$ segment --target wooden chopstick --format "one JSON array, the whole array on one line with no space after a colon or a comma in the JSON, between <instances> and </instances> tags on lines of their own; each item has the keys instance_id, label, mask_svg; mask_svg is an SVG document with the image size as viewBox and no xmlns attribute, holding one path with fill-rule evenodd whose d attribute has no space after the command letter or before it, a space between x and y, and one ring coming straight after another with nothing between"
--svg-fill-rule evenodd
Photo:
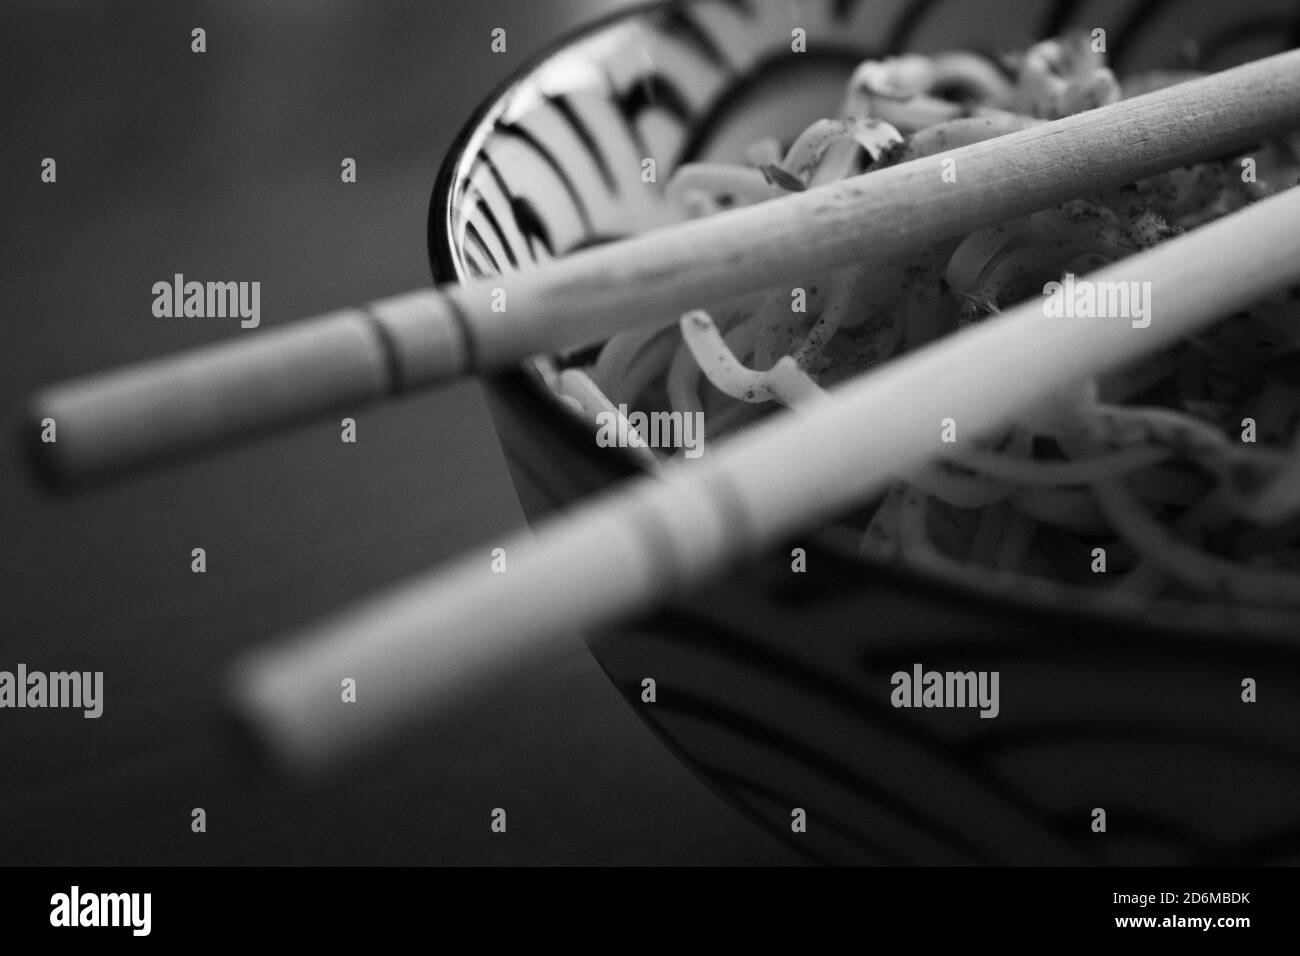
<instances>
[{"instance_id":1,"label":"wooden chopstick","mask_svg":"<svg viewBox=\"0 0 1300 956\"><path fill-rule=\"evenodd\" d=\"M1300 193L1297 187L1088 276L1091 282L1149 282L1150 325L1142 328L1125 318L1047 318L1043 301L1031 301L888 364L801 410L780 414L694 461L622 487L505 544L507 572L492 573L487 548L302 633L296 640L259 649L240 663L234 676L235 701L283 766L309 771L373 745L401 724L489 689L502 669L529 667L556 651L555 639L648 609L671 592L700 584L740 555L777 543L846 511L891 480L996 428L1064 386L1163 348L1258 298L1300 283ZM346 677L356 681L357 704L340 703L340 689ZM958 444L941 442L941 421L956 420Z\"/></svg>"},{"instance_id":2,"label":"wooden chopstick","mask_svg":"<svg viewBox=\"0 0 1300 956\"><path fill-rule=\"evenodd\" d=\"M633 327L671 321L686 310L779 284L798 283L848 260L876 257L942 239L1191 162L1220 156L1300 125L1300 56L1300 49L1064 119L710 218L678 225L570 256L517 275L404 295L269 332L241 333L231 342L53 387L34 399L34 435L45 418L56 421L57 442L36 444L44 471L55 482L80 481L280 426L340 407L347 408L457 376L503 369L529 356L596 342ZM945 160L955 164L956 182L942 179Z\"/></svg>"}]
</instances>

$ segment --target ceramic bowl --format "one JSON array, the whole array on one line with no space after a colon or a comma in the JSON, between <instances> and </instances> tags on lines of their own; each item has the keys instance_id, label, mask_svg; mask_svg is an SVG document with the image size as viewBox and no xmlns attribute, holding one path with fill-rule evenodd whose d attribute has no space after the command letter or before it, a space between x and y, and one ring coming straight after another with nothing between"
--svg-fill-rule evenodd
<instances>
[{"instance_id":1,"label":"ceramic bowl","mask_svg":"<svg viewBox=\"0 0 1300 956\"><path fill-rule=\"evenodd\" d=\"M842 863L1113 863L1174 864L1300 862L1300 629L1288 621L1215 626L1189 621L1140 621L957 588L917 573L867 562L830 531L820 530L746 563L721 582L671 603L654 616L588 638L593 652L630 704L706 783L753 820L817 861ZM641 178L642 158L656 158L660 183L683 161L739 158L746 143L769 135L788 141L814 118L833 114L853 64L872 55L952 49L1006 52L1069 28L1106 29L1110 59L1118 73L1177 64L1194 53L1212 70L1300 43L1300 15L1290 3L1134 0L702 0L637 8L571 36L515 76L471 121L440 172L429 218L429 244L436 279L459 280L515 270L663 223L665 210ZM547 388L542 359L490 380L486 389L509 466L530 521L638 473L641 466L621 448L597 448L592 432ZM975 711L891 707L891 674L916 667L940 671L998 671L999 714L982 720ZM808 571L791 573L790 548L806 548ZM792 29L806 30L807 52L792 55ZM1245 680L1256 681L1257 701L1242 700ZM655 701L643 700L643 679L655 680Z\"/></svg>"}]
</instances>

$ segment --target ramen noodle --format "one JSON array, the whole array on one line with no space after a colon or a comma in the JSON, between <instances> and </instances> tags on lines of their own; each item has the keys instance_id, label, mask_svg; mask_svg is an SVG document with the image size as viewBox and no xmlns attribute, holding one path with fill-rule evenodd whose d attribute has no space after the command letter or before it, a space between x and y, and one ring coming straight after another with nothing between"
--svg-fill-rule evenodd
<instances>
[{"instance_id":1,"label":"ramen noodle","mask_svg":"<svg viewBox=\"0 0 1300 956\"><path fill-rule=\"evenodd\" d=\"M1300 290L1294 289L1231 316L1173 348L1096 379L1063 387L1057 397L995 434L953 445L950 457L899 480L851 521L861 554L973 584L1024 593L1086 587L1105 599L1142 604L1159 598L1300 608ZM621 407L703 414L711 440L1017 303L1043 294L1047 283L1087 273L1297 183L1300 138L1293 137L1091 195L921 249L809 276L803 287L765 290L716 313L692 312L674 327L626 332L605 343L591 363L564 371L565 388L588 412ZM774 141L754 143L744 165L700 163L684 165L666 186L667 198L687 217L703 216L959 147L1187 79L1192 72L1150 73L1120 84L1085 38L1064 37L999 62L970 53L899 57L861 64L849 84L841 117L814 122L787 149ZM632 432L636 453L650 466L661 456Z\"/></svg>"}]
</instances>

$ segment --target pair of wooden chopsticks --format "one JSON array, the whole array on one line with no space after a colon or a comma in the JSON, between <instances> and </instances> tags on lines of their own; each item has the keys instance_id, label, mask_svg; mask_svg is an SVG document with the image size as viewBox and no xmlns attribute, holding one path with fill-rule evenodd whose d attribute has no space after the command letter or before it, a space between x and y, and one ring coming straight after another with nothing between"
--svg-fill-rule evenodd
<instances>
[{"instance_id":1,"label":"pair of wooden chopsticks","mask_svg":"<svg viewBox=\"0 0 1300 956\"><path fill-rule=\"evenodd\" d=\"M940 422L956 418L963 438L974 439L1064 385L1158 350L1250 301L1300 282L1300 189L1294 189L1091 275L1093 281L1151 282L1152 324L1139 330L1124 320L1046 319L1041 302L1030 302L845 385L804 413L780 414L694 463L617 489L506 544L508 572L495 575L485 555L466 558L242 661L231 685L236 702L286 765L310 770L375 742L395 725L486 688L502 665L526 666L554 650L549 640L652 607L672 590L701 582L747 551L772 544L843 511L894 477L942 454ZM584 253L508 279L413 294L276 333L54 389L38 399L37 414L57 419L59 440L48 464L61 477L81 478L365 398L510 364L530 355L598 340L639 324L664 321L702 304L954 235L1197 160L1221 156L1300 125L1299 50L1025 131ZM354 679L366 705L339 702L344 678ZM940 181L941 161L956 162L957 183ZM506 289L507 312L490 308L494 287Z\"/></svg>"}]
</instances>

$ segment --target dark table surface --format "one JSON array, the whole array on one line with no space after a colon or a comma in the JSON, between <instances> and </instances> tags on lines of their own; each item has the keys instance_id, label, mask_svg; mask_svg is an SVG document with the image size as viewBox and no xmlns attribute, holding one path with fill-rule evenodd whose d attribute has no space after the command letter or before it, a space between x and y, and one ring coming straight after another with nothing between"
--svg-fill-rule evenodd
<instances>
[{"instance_id":1,"label":"dark table surface","mask_svg":"<svg viewBox=\"0 0 1300 956\"><path fill-rule=\"evenodd\" d=\"M545 669L503 681L498 691L326 779L291 784L263 775L220 721L218 686L237 652L473 546L484 547L523 521L478 386L464 383L357 413L358 443L341 444L336 419L73 496L47 496L32 481L18 443L25 395L45 383L241 334L236 319L155 319L150 286L173 276L262 282L262 327L427 283L426 206L435 172L463 119L514 68L573 24L614 4L590 2L259 2L57 5L21 0L0 11L0 64L7 93L3 124L4 310L0 328L0 400L5 438L0 454L0 669L104 671L103 718L56 710L0 710L0 864L791 863L797 858L717 799L651 737L577 639ZM509 834L495 837L487 825L492 807L509 808ZM491 29L508 29L508 54L488 55ZM357 158L358 183L340 183L341 158ZM207 573L190 573L193 547L206 548ZM190 30L207 30L207 53L190 52ZM41 183L40 162L57 159L57 183ZM191 810L206 810L208 833L191 833Z\"/></svg>"}]
</instances>

